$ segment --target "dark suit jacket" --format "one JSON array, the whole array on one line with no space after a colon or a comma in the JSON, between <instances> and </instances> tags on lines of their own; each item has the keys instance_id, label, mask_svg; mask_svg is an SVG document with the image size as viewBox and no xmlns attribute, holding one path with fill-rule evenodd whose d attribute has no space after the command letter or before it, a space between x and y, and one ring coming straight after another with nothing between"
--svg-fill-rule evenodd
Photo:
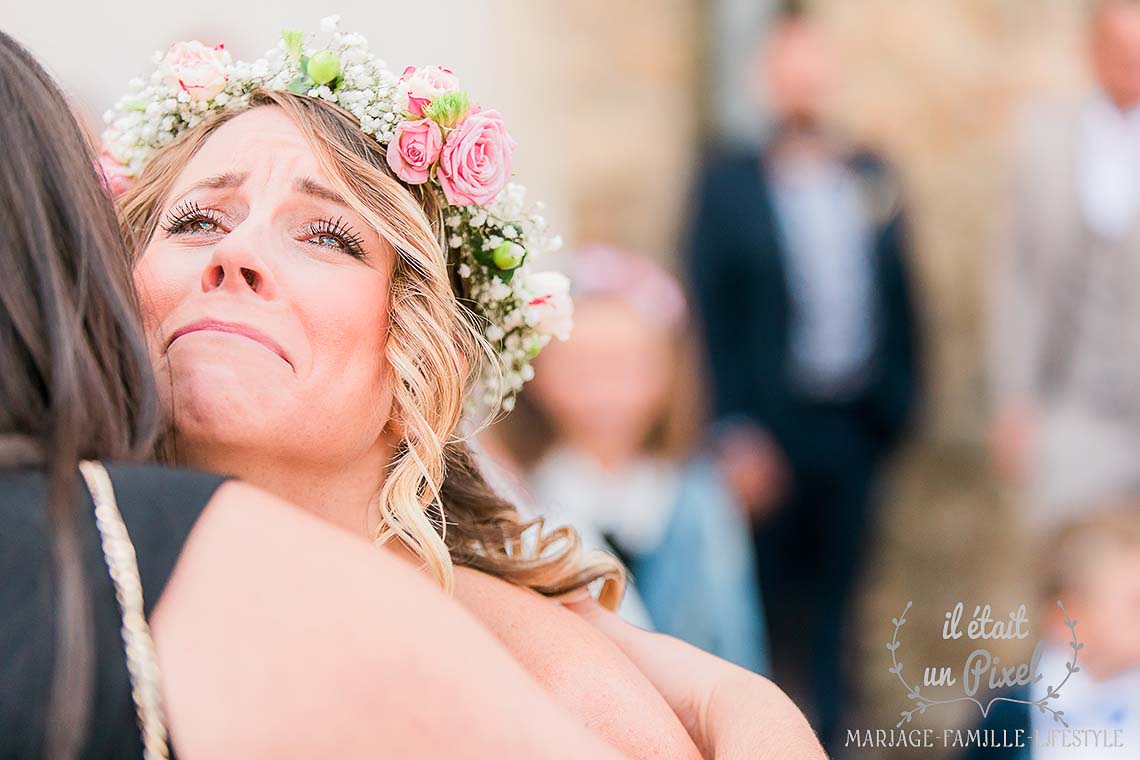
<instances>
[{"instance_id":1,"label":"dark suit jacket","mask_svg":"<svg viewBox=\"0 0 1140 760\"><path fill-rule=\"evenodd\" d=\"M787 369L792 306L782 245L768 183L763 172L764 154L755 152L715 156L701 170L696 187L695 212L690 225L687 256L690 277L706 343L717 419L740 416L765 427L787 448L804 439L802 410L805 404L789 385ZM884 163L869 153L854 154L849 160L879 212L874 219L873 251L877 333L871 378L862 397L851 404L871 445L886 451L908 428L919 400L919 335L908 274L905 230L896 185Z\"/></svg>"},{"instance_id":2,"label":"dark suit jacket","mask_svg":"<svg viewBox=\"0 0 1140 760\"><path fill-rule=\"evenodd\" d=\"M1032 716L1030 706L1018 703L999 703L992 705L986 717L974 726L967 726L965 730L973 728L993 732L994 740L999 746L992 747L972 746L962 751L958 760L1029 760L1033 755L1029 737L1032 731ZM1020 687L1001 694L1011 699L1031 700L1029 688ZM1019 748L1001 746L1004 742L1014 743L1017 730L1022 732L1022 740L1027 746ZM1074 756L1079 755L1079 750Z\"/></svg>"}]
</instances>

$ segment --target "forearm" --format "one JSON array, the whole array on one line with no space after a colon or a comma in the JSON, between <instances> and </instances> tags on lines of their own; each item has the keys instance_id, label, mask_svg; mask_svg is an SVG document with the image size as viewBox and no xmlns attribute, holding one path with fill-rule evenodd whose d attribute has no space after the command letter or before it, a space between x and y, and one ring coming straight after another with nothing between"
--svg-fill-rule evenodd
<instances>
[{"instance_id":1,"label":"forearm","mask_svg":"<svg viewBox=\"0 0 1140 760\"><path fill-rule=\"evenodd\" d=\"M706 759L713 760L791 758L795 760L818 760L825 757L817 739L800 711L777 686L761 677L670 636L644 631L631 625L587 599L567 604L608 636L652 682L674 711Z\"/></svg>"},{"instance_id":2,"label":"forearm","mask_svg":"<svg viewBox=\"0 0 1140 760\"><path fill-rule=\"evenodd\" d=\"M708 756L716 760L772 760L788 758L807 760L816 760L827 757L802 713L779 688L766 679L728 665L734 670L722 673L714 687L706 709L705 728Z\"/></svg>"},{"instance_id":3,"label":"forearm","mask_svg":"<svg viewBox=\"0 0 1140 760\"><path fill-rule=\"evenodd\" d=\"M712 760L820 760L826 757L816 736L799 708L771 681L676 639L658 634L651 634L655 640L651 646L638 646L639 652L630 654L658 674L663 668L686 669L693 674L686 689L675 689L666 695L705 757ZM669 689L668 682L650 675L651 679Z\"/></svg>"}]
</instances>

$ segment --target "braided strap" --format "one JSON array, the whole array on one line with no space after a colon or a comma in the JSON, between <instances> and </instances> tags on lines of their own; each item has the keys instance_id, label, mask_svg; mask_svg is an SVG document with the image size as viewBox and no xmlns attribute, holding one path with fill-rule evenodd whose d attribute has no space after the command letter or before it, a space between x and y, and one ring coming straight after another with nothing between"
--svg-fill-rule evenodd
<instances>
[{"instance_id":1,"label":"braided strap","mask_svg":"<svg viewBox=\"0 0 1140 760\"><path fill-rule=\"evenodd\" d=\"M121 631L139 726L142 735L144 760L168 760L169 754L157 659L151 633L144 614L144 598L135 550L118 507L110 477L100 462L84 461L78 465L95 504L94 512L104 555L115 590L122 617Z\"/></svg>"}]
</instances>

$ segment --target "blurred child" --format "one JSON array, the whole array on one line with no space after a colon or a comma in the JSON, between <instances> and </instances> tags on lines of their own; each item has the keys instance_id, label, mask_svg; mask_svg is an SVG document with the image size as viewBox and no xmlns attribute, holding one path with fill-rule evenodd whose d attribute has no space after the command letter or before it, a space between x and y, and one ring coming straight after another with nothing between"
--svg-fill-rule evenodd
<instances>
[{"instance_id":1,"label":"blurred child","mask_svg":"<svg viewBox=\"0 0 1140 760\"><path fill-rule=\"evenodd\" d=\"M491 448L504 448L523 473L538 511L550 524L569 523L578 529L587 548L605 548L625 561L654 627L753 671L764 671L764 629L747 521L716 464L694 446L699 423L696 360L687 331L687 309L681 288L671 276L646 259L595 246L572 259L576 326L568 343L552 343L536 361L536 376L521 396L515 412L494 430Z\"/></svg>"},{"instance_id":2,"label":"blurred child","mask_svg":"<svg viewBox=\"0 0 1140 760\"><path fill-rule=\"evenodd\" d=\"M1046 648L1038 667L1042 679L1021 692L1004 695L1034 701L1046 697L1048 687L1060 684L1073 657L1073 632L1066 625L1066 618L1076 621L1075 638L1080 644L1076 671L1060 689L1058 698L1047 700L1050 709L1063 711L1067 730L1052 715L1029 705L995 705L984 727L1009 730L1022 729L1032 740L1024 751L974 749L967 758L1017 757L1027 760L1059 760L1136 757L1140 743L1140 503L1134 503L1061 528L1043 552L1045 595L1042 604L1048 608L1044 633ZM1056 605L1057 600L1064 602L1064 612Z\"/></svg>"}]
</instances>

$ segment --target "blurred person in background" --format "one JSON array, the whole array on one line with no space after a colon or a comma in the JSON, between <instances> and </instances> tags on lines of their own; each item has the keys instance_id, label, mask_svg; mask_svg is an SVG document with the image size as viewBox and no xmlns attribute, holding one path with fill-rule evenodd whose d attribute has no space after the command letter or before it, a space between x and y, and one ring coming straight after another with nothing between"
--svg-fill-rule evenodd
<instances>
[{"instance_id":1,"label":"blurred person in background","mask_svg":"<svg viewBox=\"0 0 1140 760\"><path fill-rule=\"evenodd\" d=\"M913 308L899 186L880 157L856 147L828 121L827 108L838 74L825 35L806 17L790 13L776 23L759 59L776 121L761 150L715 155L698 175L687 257L711 365L716 427L722 460L739 499L750 511L770 631L773 671L783 686L810 698L825 745L834 738L848 695L841 664L845 630L872 512L873 490L885 460L912 423L919 397L919 333Z\"/></svg>"},{"instance_id":2,"label":"blurred person in background","mask_svg":"<svg viewBox=\"0 0 1140 760\"><path fill-rule=\"evenodd\" d=\"M1054 530L1043 542L1041 609L1047 614L1043 651L1037 670L1043 679L1000 696L1032 702L1046 697L1051 686L1061 695L1048 703L1051 710L1063 710L1063 719L1073 731L1103 732L1096 747L1089 736L1082 747L1066 746L1056 735L1050 743L1050 731L1063 728L1050 711L1042 711L1029 704L996 704L979 727L1008 733L1019 730L1034 738L1026 748L973 748L963 756L968 760L991 758L1029 760L1121 758L1140 741L1140 502L1134 496L1128 500L1102 503L1088 510L1094 516L1074 521ZM1075 659L1079 670L1066 679L1067 665ZM1073 640L1082 646L1074 655Z\"/></svg>"},{"instance_id":3,"label":"blurred person in background","mask_svg":"<svg viewBox=\"0 0 1140 760\"><path fill-rule=\"evenodd\" d=\"M1093 90L1077 102L1032 109L1024 121L1015 157L1006 242L993 279L991 349L996 415L991 439L996 465L1005 475L1027 487L1030 523L1046 530L1089 504L1104 503L1111 494L1140 486L1140 277L1140 2L1109 0L1093 6L1090 31L1090 60L1095 79Z\"/></svg>"},{"instance_id":4,"label":"blurred person in background","mask_svg":"<svg viewBox=\"0 0 1140 760\"><path fill-rule=\"evenodd\" d=\"M568 523L578 530L587 548L611 551L625 562L653 627L753 671L764 672L763 625L752 550L743 513L715 464L698 450L698 397L685 299L679 282L649 260L597 245L572 256L575 329L568 343L551 343L536 361L536 377L520 397L516 410L493 431L492 444L520 470L536 512L550 524ZM638 610L622 609L622 616L638 623Z\"/></svg>"}]
</instances>

